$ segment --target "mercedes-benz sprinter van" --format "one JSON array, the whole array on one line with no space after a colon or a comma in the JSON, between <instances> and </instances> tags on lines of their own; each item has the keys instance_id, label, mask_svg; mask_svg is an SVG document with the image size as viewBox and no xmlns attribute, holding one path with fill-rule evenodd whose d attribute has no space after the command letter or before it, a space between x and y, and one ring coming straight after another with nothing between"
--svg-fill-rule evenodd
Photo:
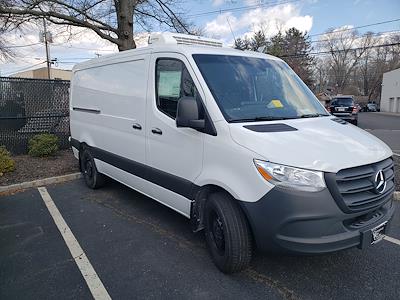
<instances>
[{"instance_id":1,"label":"mercedes-benz sprinter van","mask_svg":"<svg viewBox=\"0 0 400 300\"><path fill-rule=\"evenodd\" d=\"M216 40L178 34L166 33L150 35L148 47L122 52L80 63L74 67L70 93L70 117L71 143L87 185L94 189L102 186L105 177L110 177L154 199L190 219L193 231L204 230L211 257L219 269L227 273L243 269L249 264L253 251L276 251L301 254L327 253L353 247L366 248L380 241L387 231L393 212L394 169L391 150L381 141L363 130L329 114L314 95L283 60L268 55L225 48Z\"/></svg>"}]
</instances>

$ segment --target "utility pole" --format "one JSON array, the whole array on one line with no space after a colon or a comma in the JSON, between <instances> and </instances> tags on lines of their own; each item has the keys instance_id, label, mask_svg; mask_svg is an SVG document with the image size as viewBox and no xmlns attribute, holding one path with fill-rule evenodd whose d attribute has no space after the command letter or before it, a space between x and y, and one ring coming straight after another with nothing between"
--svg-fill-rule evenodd
<instances>
[{"instance_id":1,"label":"utility pole","mask_svg":"<svg viewBox=\"0 0 400 300\"><path fill-rule=\"evenodd\" d=\"M48 35L46 26L46 22L44 18L43 19L43 23L44 31L43 36L46 50L46 54L47 70L48 79L51 79L50 69L51 65L50 56L50 52L48 42Z\"/></svg>"}]
</instances>

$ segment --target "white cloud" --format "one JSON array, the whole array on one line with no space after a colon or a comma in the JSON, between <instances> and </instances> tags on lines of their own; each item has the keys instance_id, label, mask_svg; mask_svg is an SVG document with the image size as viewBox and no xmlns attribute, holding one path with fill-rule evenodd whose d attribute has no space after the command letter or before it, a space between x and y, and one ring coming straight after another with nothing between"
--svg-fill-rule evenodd
<instances>
[{"instance_id":1,"label":"white cloud","mask_svg":"<svg viewBox=\"0 0 400 300\"><path fill-rule=\"evenodd\" d=\"M308 15L304 16L294 17L288 20L285 25L285 30L290 28L294 27L303 32L307 32L310 31L311 27L312 27L313 19L311 16Z\"/></svg>"},{"instance_id":2,"label":"white cloud","mask_svg":"<svg viewBox=\"0 0 400 300\"><path fill-rule=\"evenodd\" d=\"M248 35L252 32L262 29L268 37L272 36L279 32L279 30L285 31L291 27L295 27L303 32L311 30L313 22L312 16L308 15L301 15L299 7L293 4L286 4L267 8L257 8L246 12L239 17L237 17L230 13L223 13L210 22L206 23L204 30L207 35L224 40L224 41L229 43L232 39L232 37L227 19L229 20L232 30L236 36L246 34Z\"/></svg>"},{"instance_id":3,"label":"white cloud","mask_svg":"<svg viewBox=\"0 0 400 300\"><path fill-rule=\"evenodd\" d=\"M220 5L224 4L225 0L212 0L212 6L216 7L218 6L222 6Z\"/></svg>"},{"instance_id":4,"label":"white cloud","mask_svg":"<svg viewBox=\"0 0 400 300\"><path fill-rule=\"evenodd\" d=\"M234 31L238 28L238 21L236 17L231 14L233 13L228 12L226 13L220 14L217 18L212 21L207 23L204 29L207 34L215 38L221 38L231 34L231 27L233 32Z\"/></svg>"}]
</instances>

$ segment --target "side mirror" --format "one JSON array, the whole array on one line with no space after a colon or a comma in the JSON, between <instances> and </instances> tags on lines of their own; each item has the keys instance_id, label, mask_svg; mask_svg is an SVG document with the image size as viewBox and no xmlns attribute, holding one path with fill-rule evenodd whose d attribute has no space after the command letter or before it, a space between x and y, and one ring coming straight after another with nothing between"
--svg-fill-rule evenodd
<instances>
[{"instance_id":1,"label":"side mirror","mask_svg":"<svg viewBox=\"0 0 400 300\"><path fill-rule=\"evenodd\" d=\"M199 108L197 101L192 97L183 97L178 100L177 108L176 123L177 127L185 127L192 128L198 130L205 130L205 119L200 119Z\"/></svg>"}]
</instances>

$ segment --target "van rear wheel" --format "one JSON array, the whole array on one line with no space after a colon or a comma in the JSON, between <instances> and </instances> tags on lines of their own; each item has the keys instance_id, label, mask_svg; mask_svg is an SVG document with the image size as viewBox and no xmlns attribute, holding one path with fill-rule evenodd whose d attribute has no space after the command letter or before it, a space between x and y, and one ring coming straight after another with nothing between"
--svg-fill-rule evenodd
<instances>
[{"instance_id":1,"label":"van rear wheel","mask_svg":"<svg viewBox=\"0 0 400 300\"><path fill-rule=\"evenodd\" d=\"M83 149L82 153L80 156L81 171L85 180L86 185L90 188L95 189L99 188L104 185L105 181L105 177L103 174L99 173L96 167L95 162L92 155L89 150L90 149L85 148L87 149Z\"/></svg>"},{"instance_id":2,"label":"van rear wheel","mask_svg":"<svg viewBox=\"0 0 400 300\"><path fill-rule=\"evenodd\" d=\"M205 213L205 232L207 245L213 261L220 270L225 273L232 273L240 271L248 267L252 256L252 240L249 226L245 216L238 205L230 196L221 192L211 194L206 204Z\"/></svg>"}]
</instances>

